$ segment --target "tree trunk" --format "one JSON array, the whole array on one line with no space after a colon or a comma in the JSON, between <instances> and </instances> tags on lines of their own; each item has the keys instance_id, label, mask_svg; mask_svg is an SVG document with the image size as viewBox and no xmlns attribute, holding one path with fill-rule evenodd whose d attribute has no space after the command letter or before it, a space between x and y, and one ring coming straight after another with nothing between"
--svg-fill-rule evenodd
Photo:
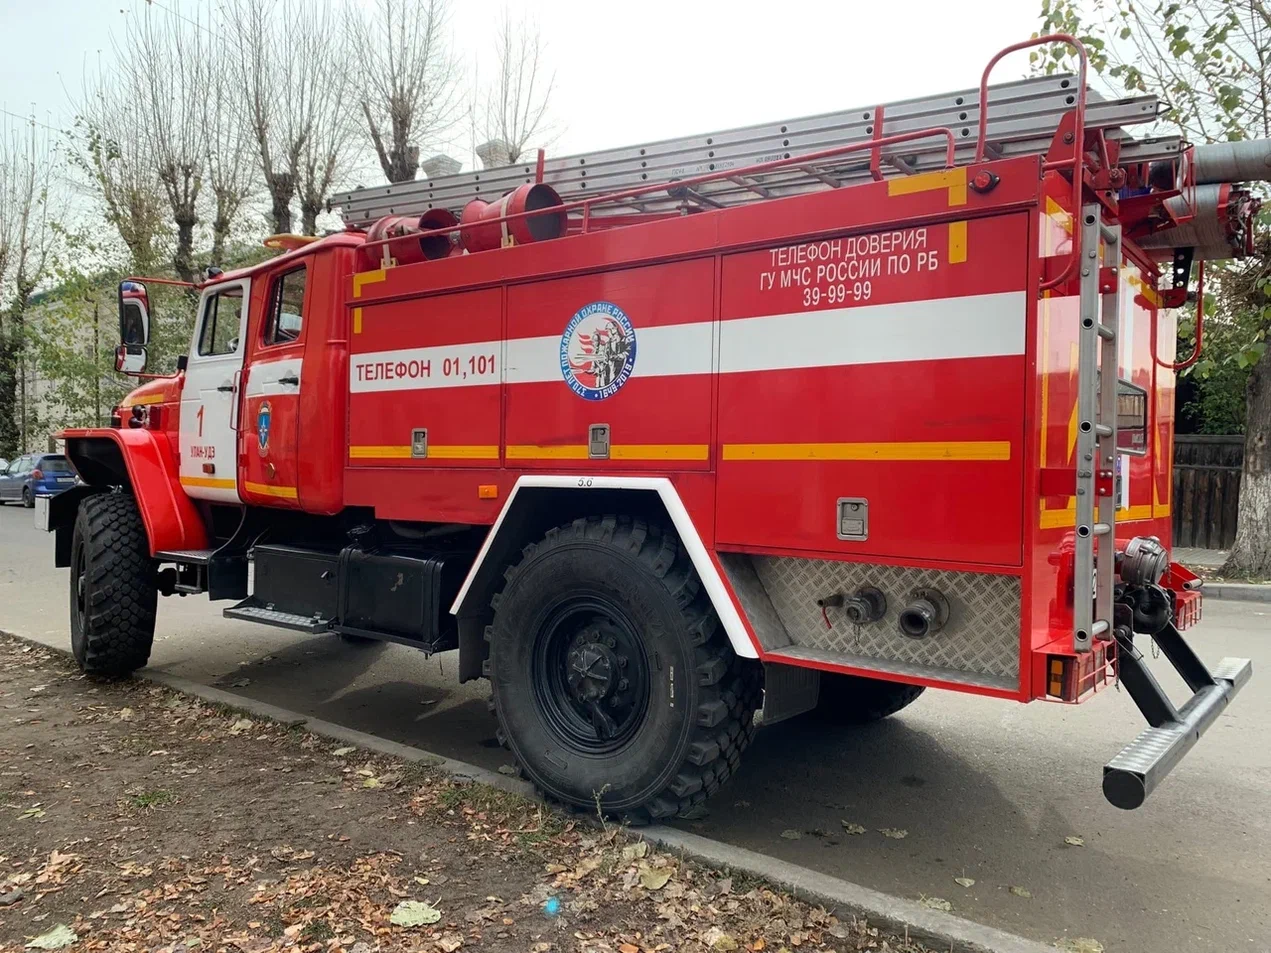
<instances>
[{"instance_id":1,"label":"tree trunk","mask_svg":"<svg viewBox=\"0 0 1271 953\"><path fill-rule=\"evenodd\" d=\"M1219 573L1226 578L1271 579L1271 347L1267 347L1251 371L1246 390L1246 427L1243 468L1239 498L1236 539L1228 558Z\"/></svg>"},{"instance_id":2,"label":"tree trunk","mask_svg":"<svg viewBox=\"0 0 1271 953\"><path fill-rule=\"evenodd\" d=\"M10 459L20 454L23 448L19 448L19 435L17 423L17 337L10 328L0 336L0 456Z\"/></svg>"},{"instance_id":3,"label":"tree trunk","mask_svg":"<svg viewBox=\"0 0 1271 953\"><path fill-rule=\"evenodd\" d=\"M193 259L193 236L196 220L184 216L177 220L177 243L173 259L174 269L180 279L192 283L195 279L195 271Z\"/></svg>"},{"instance_id":4,"label":"tree trunk","mask_svg":"<svg viewBox=\"0 0 1271 953\"><path fill-rule=\"evenodd\" d=\"M308 236L318 236L316 219L321 210L321 205L316 206L306 201L301 201L302 223L302 234Z\"/></svg>"},{"instance_id":5,"label":"tree trunk","mask_svg":"<svg viewBox=\"0 0 1271 953\"><path fill-rule=\"evenodd\" d=\"M230 222L223 217L217 216L212 223L213 240L211 254L211 263L218 266L222 265L225 247L230 229Z\"/></svg>"},{"instance_id":6,"label":"tree trunk","mask_svg":"<svg viewBox=\"0 0 1271 953\"><path fill-rule=\"evenodd\" d=\"M295 178L289 173L277 173L266 178L266 183L271 199L271 211L274 234L286 234L292 232L292 215L290 204L296 190Z\"/></svg>"}]
</instances>

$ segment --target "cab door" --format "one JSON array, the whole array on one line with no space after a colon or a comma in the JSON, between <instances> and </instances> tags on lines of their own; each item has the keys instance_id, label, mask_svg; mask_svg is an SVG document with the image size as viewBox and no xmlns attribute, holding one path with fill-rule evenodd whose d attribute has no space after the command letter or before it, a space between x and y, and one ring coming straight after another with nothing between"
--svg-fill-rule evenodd
<instances>
[{"instance_id":1,"label":"cab door","mask_svg":"<svg viewBox=\"0 0 1271 953\"><path fill-rule=\"evenodd\" d=\"M219 502L241 503L237 474L238 409L246 335L250 279L244 279L205 289L188 362L180 409L180 481L188 496Z\"/></svg>"},{"instance_id":2,"label":"cab door","mask_svg":"<svg viewBox=\"0 0 1271 953\"><path fill-rule=\"evenodd\" d=\"M262 320L252 325L249 362L246 374L242 432L243 460L243 482L240 493L247 503L298 508L298 469L299 407L302 384L308 268L305 262L269 276Z\"/></svg>"}]
</instances>

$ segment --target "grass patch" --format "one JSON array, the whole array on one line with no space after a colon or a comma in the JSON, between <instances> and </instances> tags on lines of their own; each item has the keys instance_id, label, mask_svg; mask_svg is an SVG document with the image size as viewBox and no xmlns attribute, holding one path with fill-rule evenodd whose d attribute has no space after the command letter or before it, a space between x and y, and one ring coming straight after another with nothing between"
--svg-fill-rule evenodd
<instances>
[{"instance_id":1,"label":"grass patch","mask_svg":"<svg viewBox=\"0 0 1271 953\"><path fill-rule=\"evenodd\" d=\"M307 924L300 934L300 939L305 942L325 942L335 937L335 932L325 920L315 920Z\"/></svg>"},{"instance_id":2,"label":"grass patch","mask_svg":"<svg viewBox=\"0 0 1271 953\"><path fill-rule=\"evenodd\" d=\"M177 799L174 793L163 790L157 790L152 792L144 792L130 796L129 802L133 808L140 810L150 810L173 802Z\"/></svg>"}]
</instances>

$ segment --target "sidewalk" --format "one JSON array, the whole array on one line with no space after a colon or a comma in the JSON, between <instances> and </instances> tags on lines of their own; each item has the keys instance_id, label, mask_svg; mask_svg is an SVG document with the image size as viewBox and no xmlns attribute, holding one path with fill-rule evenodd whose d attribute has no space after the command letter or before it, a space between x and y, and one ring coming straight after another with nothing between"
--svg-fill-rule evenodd
<instances>
[{"instance_id":1,"label":"sidewalk","mask_svg":"<svg viewBox=\"0 0 1271 953\"><path fill-rule=\"evenodd\" d=\"M879 950L926 953L926 948L801 902L740 875L729 877L651 847L611 824L601 828L557 814L532 801L481 785L458 782L430 766L404 762L323 739L300 728L259 720L141 681L95 684L81 677L66 657L0 635L0 951L16 953L32 941L76 951L142 950L163 953L300 951L346 953L405 950L454 953L462 948L527 953L652 953L687 950L733 953Z\"/></svg>"},{"instance_id":2,"label":"sidewalk","mask_svg":"<svg viewBox=\"0 0 1271 953\"><path fill-rule=\"evenodd\" d=\"M1216 572L1226 561L1229 551L1179 547L1172 551L1173 559L1191 569L1204 579L1203 594L1210 598L1271 603L1271 581L1262 582L1230 581L1217 576Z\"/></svg>"}]
</instances>

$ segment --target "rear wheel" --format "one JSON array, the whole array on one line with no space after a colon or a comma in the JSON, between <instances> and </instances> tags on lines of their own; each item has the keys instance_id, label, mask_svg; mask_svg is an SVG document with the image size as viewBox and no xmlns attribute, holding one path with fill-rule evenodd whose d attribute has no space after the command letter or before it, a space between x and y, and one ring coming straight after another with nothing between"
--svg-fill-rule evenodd
<instances>
[{"instance_id":1,"label":"rear wheel","mask_svg":"<svg viewBox=\"0 0 1271 953\"><path fill-rule=\"evenodd\" d=\"M31 491L29 487L24 487L22 493L22 503L27 508L34 508L34 499Z\"/></svg>"},{"instance_id":2,"label":"rear wheel","mask_svg":"<svg viewBox=\"0 0 1271 953\"><path fill-rule=\"evenodd\" d=\"M152 646L157 605L157 575L150 554L145 528L133 497L124 494L112 493L88 497L80 504L74 528L71 557L70 594L71 639L74 656L81 669L88 674L107 677L124 676L146 664Z\"/></svg>"},{"instance_id":3,"label":"rear wheel","mask_svg":"<svg viewBox=\"0 0 1271 953\"><path fill-rule=\"evenodd\" d=\"M821 720L835 724L864 724L879 720L900 711L918 698L926 690L922 686L833 673L822 673L819 700L815 715Z\"/></svg>"},{"instance_id":4,"label":"rear wheel","mask_svg":"<svg viewBox=\"0 0 1271 953\"><path fill-rule=\"evenodd\" d=\"M676 535L662 527L615 516L582 519L549 532L543 541L526 547L521 562L508 571L505 590L496 598L486 672L491 679L500 740L512 750L524 774L548 796L568 804L642 821L681 814L708 798L734 771L754 732L753 717L761 699L759 665L736 657Z\"/></svg>"}]
</instances>

